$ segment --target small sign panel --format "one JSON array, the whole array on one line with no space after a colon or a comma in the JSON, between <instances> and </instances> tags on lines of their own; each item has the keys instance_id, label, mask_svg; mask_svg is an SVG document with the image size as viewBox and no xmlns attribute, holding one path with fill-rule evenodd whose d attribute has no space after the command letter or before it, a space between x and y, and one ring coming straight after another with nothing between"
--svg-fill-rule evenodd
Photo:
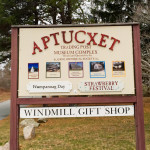
<instances>
[{"instance_id":1,"label":"small sign panel","mask_svg":"<svg viewBox=\"0 0 150 150\"><path fill-rule=\"evenodd\" d=\"M102 81L96 80L98 81L88 81L80 82L78 86L78 88L80 91L81 92L102 92L100 91L104 92L103 91L107 92L110 91L108 92L112 91L113 92L118 91L122 91L124 88L124 82L120 80L106 81Z\"/></svg>"},{"instance_id":2,"label":"small sign panel","mask_svg":"<svg viewBox=\"0 0 150 150\"><path fill-rule=\"evenodd\" d=\"M20 108L20 118L58 118L75 117L97 117L114 116L134 116L134 106L132 105L121 105L117 106L94 106L76 107L49 107L31 108Z\"/></svg>"},{"instance_id":3,"label":"small sign panel","mask_svg":"<svg viewBox=\"0 0 150 150\"><path fill-rule=\"evenodd\" d=\"M72 83L71 83L67 81L52 81L50 82L29 82L29 84L27 84L27 89L29 93L41 93L54 92L58 93L63 92L70 92L72 88Z\"/></svg>"}]
</instances>

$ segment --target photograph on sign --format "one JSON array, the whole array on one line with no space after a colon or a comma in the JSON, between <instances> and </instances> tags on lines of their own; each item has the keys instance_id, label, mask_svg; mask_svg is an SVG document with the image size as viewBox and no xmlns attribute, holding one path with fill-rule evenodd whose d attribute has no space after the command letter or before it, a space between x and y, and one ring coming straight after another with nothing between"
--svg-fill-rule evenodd
<instances>
[{"instance_id":1,"label":"photograph on sign","mask_svg":"<svg viewBox=\"0 0 150 150\"><path fill-rule=\"evenodd\" d=\"M106 77L105 62L103 61L94 61L90 62L90 77L93 78L105 78Z\"/></svg>"},{"instance_id":2,"label":"photograph on sign","mask_svg":"<svg viewBox=\"0 0 150 150\"><path fill-rule=\"evenodd\" d=\"M123 61L113 61L112 63L112 67L113 71L112 69L113 75L113 77L122 77L126 75L125 72L125 62Z\"/></svg>"},{"instance_id":3,"label":"photograph on sign","mask_svg":"<svg viewBox=\"0 0 150 150\"><path fill-rule=\"evenodd\" d=\"M83 62L69 62L69 78L82 78L84 74L83 71Z\"/></svg>"},{"instance_id":4,"label":"photograph on sign","mask_svg":"<svg viewBox=\"0 0 150 150\"><path fill-rule=\"evenodd\" d=\"M28 63L28 79L38 79L39 77L39 64L37 63Z\"/></svg>"},{"instance_id":5,"label":"photograph on sign","mask_svg":"<svg viewBox=\"0 0 150 150\"><path fill-rule=\"evenodd\" d=\"M60 78L61 76L61 67L60 62L46 62L46 77L49 78Z\"/></svg>"},{"instance_id":6,"label":"photograph on sign","mask_svg":"<svg viewBox=\"0 0 150 150\"><path fill-rule=\"evenodd\" d=\"M44 96L48 97L53 96L64 96L62 95L71 96L77 96L100 95L130 95L135 94L134 74L133 51L133 45L132 26L128 25L124 26L109 26L79 27L63 27L59 28L56 26L52 28L19 28L19 49L18 47L19 54L18 79L18 98L27 97L39 97ZM60 90L56 89L50 87L58 86L63 87L68 87L63 83L71 83L72 87L70 91L65 88ZM44 88L44 90L36 88L41 85L43 87L48 87L50 88ZM20 68L25 68L28 64L28 71ZM34 79L38 79L36 84ZM55 79L55 83L51 84Z\"/></svg>"}]
</instances>

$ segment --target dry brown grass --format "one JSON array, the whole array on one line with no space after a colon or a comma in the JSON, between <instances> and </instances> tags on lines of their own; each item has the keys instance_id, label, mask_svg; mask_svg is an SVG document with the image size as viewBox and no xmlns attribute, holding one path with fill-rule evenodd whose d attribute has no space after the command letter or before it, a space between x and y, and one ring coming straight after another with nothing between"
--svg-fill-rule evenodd
<instances>
[{"instance_id":1,"label":"dry brown grass","mask_svg":"<svg viewBox=\"0 0 150 150\"><path fill-rule=\"evenodd\" d=\"M10 100L10 91L4 90L5 89L0 89L0 102L7 100Z\"/></svg>"}]
</instances>

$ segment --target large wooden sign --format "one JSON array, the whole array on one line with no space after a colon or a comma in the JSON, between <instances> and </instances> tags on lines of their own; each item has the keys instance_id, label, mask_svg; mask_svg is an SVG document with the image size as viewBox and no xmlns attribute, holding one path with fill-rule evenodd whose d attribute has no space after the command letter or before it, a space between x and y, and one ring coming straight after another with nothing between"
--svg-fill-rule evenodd
<instances>
[{"instance_id":1,"label":"large wooden sign","mask_svg":"<svg viewBox=\"0 0 150 150\"><path fill-rule=\"evenodd\" d=\"M18 150L19 146L18 138L19 118L19 114L25 118L28 112L45 110L46 111L53 112L65 110L63 116L65 117L67 111L72 112L69 116L80 117L84 116L83 112L86 110L90 112L89 116L111 116L108 110L114 109L118 112L115 116L121 115L123 116L127 115L127 110L132 110L129 114L135 116L136 138L136 146L137 150L145 150L144 120L142 96L141 62L139 24L137 23L133 23L131 24L114 24L74 25L40 26L12 26L12 77L11 90L12 94L11 101L11 114L10 147L11 150ZM50 108L22 109L18 108L23 104L31 105L38 104L106 104L103 107L99 106L94 107L94 106L70 108ZM111 106L107 106L106 103L113 104L117 103L125 105ZM126 103L130 103L129 107ZM61 116L59 113L57 117ZM32 115L31 115L31 117L37 117ZM99 110L102 110L100 114Z\"/></svg>"},{"instance_id":2,"label":"large wooden sign","mask_svg":"<svg viewBox=\"0 0 150 150\"><path fill-rule=\"evenodd\" d=\"M135 94L134 79L133 45L132 42L133 39L132 34L132 25L126 26L91 26L85 27L81 26L75 27L70 26L66 27L43 28L28 28L24 27L19 29L19 56L18 97L31 97L35 96L37 97L41 96L66 95L110 95Z\"/></svg>"}]
</instances>

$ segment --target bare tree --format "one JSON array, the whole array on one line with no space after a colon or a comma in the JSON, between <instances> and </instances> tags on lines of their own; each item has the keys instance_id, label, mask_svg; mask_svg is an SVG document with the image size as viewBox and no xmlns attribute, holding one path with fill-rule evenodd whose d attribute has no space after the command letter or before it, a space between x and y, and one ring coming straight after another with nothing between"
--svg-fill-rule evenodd
<instances>
[{"instance_id":1,"label":"bare tree","mask_svg":"<svg viewBox=\"0 0 150 150\"><path fill-rule=\"evenodd\" d=\"M150 2L146 1L145 2L141 2L137 4L137 7L134 12L133 20L139 22L140 22L141 32L141 43L142 59L142 70L143 86L144 88L147 93L147 95L150 94Z\"/></svg>"}]
</instances>

